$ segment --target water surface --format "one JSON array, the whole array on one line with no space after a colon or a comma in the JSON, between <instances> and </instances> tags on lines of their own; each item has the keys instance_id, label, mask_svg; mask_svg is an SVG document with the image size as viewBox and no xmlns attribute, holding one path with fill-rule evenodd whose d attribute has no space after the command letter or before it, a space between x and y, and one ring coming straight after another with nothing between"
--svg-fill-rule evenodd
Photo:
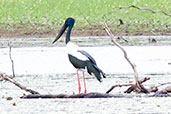
<instances>
[{"instance_id":1,"label":"water surface","mask_svg":"<svg viewBox=\"0 0 171 114\"><path fill-rule=\"evenodd\" d=\"M25 94L29 94L26 92L21 90L12 84L8 82L1 82L0 87L0 107L1 113L15 114L22 113L32 114L33 113L78 113L93 113L102 114L107 113L111 114L116 113L171 113L171 98L148 98L144 97L140 98L128 98L88 99L31 99L33 100L20 99L19 97ZM15 80L25 86L34 90L38 91L43 94L56 94L65 93L69 94L78 93L76 70L69 62L65 46L61 47L34 47L12 48L12 57L14 61L16 76ZM128 83L134 81L133 72L130 66L124 58L122 52L118 48L114 46L92 47L85 47L81 47L91 54L95 59L99 67L106 73L107 77L102 83L99 83L93 76L89 76L86 72L86 79L88 92L106 92L112 85L117 84ZM140 79L141 78L147 76L152 78L144 84L148 89L149 86L156 85L162 83L171 81L171 65L168 63L171 63L171 46L123 46L126 50L131 61L136 64ZM12 73L11 68L11 64L8 53L9 49L7 48L0 48L0 70L4 72L9 75L13 74ZM112 93L114 94L121 93L128 88L124 87L122 88L116 88ZM6 100L7 97L12 97L14 100ZM82 91L84 91L83 84L82 85ZM80 77L83 75L80 71ZM13 106L15 102L16 106Z\"/></svg>"}]
</instances>

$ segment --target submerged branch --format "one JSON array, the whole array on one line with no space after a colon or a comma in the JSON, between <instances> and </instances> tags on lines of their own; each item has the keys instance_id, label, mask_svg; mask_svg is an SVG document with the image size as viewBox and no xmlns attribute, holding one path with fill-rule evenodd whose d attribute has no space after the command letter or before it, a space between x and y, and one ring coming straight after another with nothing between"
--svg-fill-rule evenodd
<instances>
[{"instance_id":1,"label":"submerged branch","mask_svg":"<svg viewBox=\"0 0 171 114\"><path fill-rule=\"evenodd\" d=\"M1 73L0 76L2 81L3 80L8 81L12 83L21 89L27 91L25 92L30 92L32 94L39 94L39 93L33 90L27 88L23 86L14 80L15 79L10 78L6 75Z\"/></svg>"}]
</instances>

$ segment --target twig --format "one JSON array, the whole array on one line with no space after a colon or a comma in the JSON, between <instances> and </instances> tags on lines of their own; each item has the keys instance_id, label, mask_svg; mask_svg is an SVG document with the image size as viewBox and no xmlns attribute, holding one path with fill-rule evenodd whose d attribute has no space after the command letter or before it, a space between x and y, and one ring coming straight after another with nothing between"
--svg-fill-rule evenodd
<instances>
[{"instance_id":1,"label":"twig","mask_svg":"<svg viewBox=\"0 0 171 114\"><path fill-rule=\"evenodd\" d=\"M129 5L131 6L123 6L119 7L119 9L123 9L134 8L141 10L145 10L150 11L153 13L162 13L167 16L171 16L171 14L169 14L161 10L159 11L155 11L149 8L141 8L137 6L133 5Z\"/></svg>"},{"instance_id":2,"label":"twig","mask_svg":"<svg viewBox=\"0 0 171 114\"><path fill-rule=\"evenodd\" d=\"M159 10L160 11L155 11L149 8L141 8L137 6L133 5L129 5L131 6L120 6L118 9L114 10L113 10L102 15L103 20L106 16L107 15L111 14L118 11L119 10L124 9L135 8L139 10L151 11L153 13L162 13L167 16L171 16L171 14L166 13L166 12Z\"/></svg>"},{"instance_id":3,"label":"twig","mask_svg":"<svg viewBox=\"0 0 171 114\"><path fill-rule=\"evenodd\" d=\"M11 55L11 47L10 43L8 43L9 49L9 57L11 61L12 65L13 78L14 77L15 77L14 64L14 62Z\"/></svg>"},{"instance_id":4,"label":"twig","mask_svg":"<svg viewBox=\"0 0 171 114\"><path fill-rule=\"evenodd\" d=\"M114 88L119 87L128 86L132 86L128 88L125 92L125 93L129 93L133 91L134 90L138 91L139 92L138 88L136 88L136 85L132 83L127 83L129 84L120 84L112 86L106 93L107 93L111 92ZM141 84L145 82L151 78L148 77L146 77L144 78L139 81Z\"/></svg>"},{"instance_id":5,"label":"twig","mask_svg":"<svg viewBox=\"0 0 171 114\"><path fill-rule=\"evenodd\" d=\"M117 84L119 85L115 85L110 88L106 93L110 93L114 88L119 87L128 86L132 86L136 84Z\"/></svg>"},{"instance_id":6,"label":"twig","mask_svg":"<svg viewBox=\"0 0 171 114\"><path fill-rule=\"evenodd\" d=\"M147 81L147 80L151 80L150 79L149 77L146 77L144 78L139 81L141 89L136 87L138 86L135 84L127 89L124 93L130 93L135 90L136 91L140 93L140 92L149 93L150 91L145 88L142 84L143 83Z\"/></svg>"},{"instance_id":7,"label":"twig","mask_svg":"<svg viewBox=\"0 0 171 114\"><path fill-rule=\"evenodd\" d=\"M12 83L21 89L27 91L25 92L30 92L32 94L39 94L39 93L33 90L29 89L28 89L25 87L21 85L17 82L11 78L10 78L6 75L1 73L0 75L1 79L1 80L5 80L11 82Z\"/></svg>"},{"instance_id":8,"label":"twig","mask_svg":"<svg viewBox=\"0 0 171 114\"><path fill-rule=\"evenodd\" d=\"M119 43L115 41L114 36L106 23L104 23L104 27L107 33L110 37L112 42L119 48L121 49L124 54L125 59L126 59L131 66L134 72L134 76L135 78L136 84L140 90L146 93L148 91L142 86L141 86L138 80L140 80L138 78L138 74L136 69L136 65L132 63L128 57L126 52Z\"/></svg>"}]
</instances>

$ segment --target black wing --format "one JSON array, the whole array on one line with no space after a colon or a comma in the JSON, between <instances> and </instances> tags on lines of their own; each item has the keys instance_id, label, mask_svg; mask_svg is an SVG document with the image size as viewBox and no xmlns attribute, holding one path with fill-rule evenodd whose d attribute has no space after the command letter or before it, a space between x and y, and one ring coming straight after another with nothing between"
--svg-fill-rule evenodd
<instances>
[{"instance_id":1,"label":"black wing","mask_svg":"<svg viewBox=\"0 0 171 114\"><path fill-rule=\"evenodd\" d=\"M78 52L79 52L87 57L92 63L96 65L96 62L92 56L85 51L83 50L78 50Z\"/></svg>"}]
</instances>

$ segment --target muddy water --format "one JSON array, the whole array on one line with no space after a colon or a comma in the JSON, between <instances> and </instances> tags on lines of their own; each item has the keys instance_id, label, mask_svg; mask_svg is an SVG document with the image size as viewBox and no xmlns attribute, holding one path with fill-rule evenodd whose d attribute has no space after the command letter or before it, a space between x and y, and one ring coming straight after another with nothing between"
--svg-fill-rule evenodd
<instances>
[{"instance_id":1,"label":"muddy water","mask_svg":"<svg viewBox=\"0 0 171 114\"><path fill-rule=\"evenodd\" d=\"M171 98L148 98L144 97L140 98L120 98L98 99L41 99L25 100L18 98L21 96L28 93L19 89L12 84L7 82L1 82L0 87L0 113L9 114L14 114L25 113L29 114L38 113L40 114L45 113L90 113L100 113L102 114L107 113L111 114L116 113L171 113ZM26 47L22 48L12 48L12 57L14 61L16 76L15 81L16 80L25 86L34 90L36 90L43 94L47 94L52 93L52 94L67 93L69 94L78 93L77 80L75 70L68 60L66 49L65 47L31 47L27 48ZM92 76L86 75L86 79L88 92L106 92L112 85L122 83L127 83L134 80L133 74L132 70L130 66L124 58L122 53L117 47L113 46L107 46L105 47L83 47L81 48L87 51L95 58L98 66L106 73L107 77L101 84ZM127 52L129 57L137 66L140 77L148 76L152 78L144 84L147 88L152 85L157 85L164 82L171 82L171 65L168 63L171 63L171 46L124 46ZM0 70L4 72L9 75L12 74L11 69L11 64L8 53L8 48L0 48ZM123 87L124 88L117 88L111 93L122 93L127 88ZM12 97L12 100L7 100L7 97ZM84 91L83 84L82 86L82 91ZM82 75L80 71L80 76Z\"/></svg>"}]
</instances>

